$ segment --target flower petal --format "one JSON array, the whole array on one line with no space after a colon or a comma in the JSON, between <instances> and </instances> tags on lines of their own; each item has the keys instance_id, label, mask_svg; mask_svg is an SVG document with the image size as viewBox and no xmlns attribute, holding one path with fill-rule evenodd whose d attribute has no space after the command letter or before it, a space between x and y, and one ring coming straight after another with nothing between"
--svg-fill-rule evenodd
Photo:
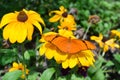
<instances>
[{"instance_id":1,"label":"flower petal","mask_svg":"<svg viewBox=\"0 0 120 80\"><path fill-rule=\"evenodd\" d=\"M1 28L7 24L11 22L17 21L16 17L18 13L17 14L13 13L10 13L6 14L2 17L0 27Z\"/></svg>"},{"instance_id":2,"label":"flower petal","mask_svg":"<svg viewBox=\"0 0 120 80\"><path fill-rule=\"evenodd\" d=\"M16 30L20 33L19 34L17 38L17 40L20 44L21 43L26 39L27 35L27 25L26 27L25 23L19 22L16 27L17 27L18 30Z\"/></svg>"},{"instance_id":3,"label":"flower petal","mask_svg":"<svg viewBox=\"0 0 120 80\"><path fill-rule=\"evenodd\" d=\"M17 64L19 63L13 62L13 66L14 68L18 68L19 65Z\"/></svg>"},{"instance_id":4,"label":"flower petal","mask_svg":"<svg viewBox=\"0 0 120 80\"><path fill-rule=\"evenodd\" d=\"M104 45L103 51L105 52L108 51L109 47L108 45Z\"/></svg>"},{"instance_id":5,"label":"flower petal","mask_svg":"<svg viewBox=\"0 0 120 80\"><path fill-rule=\"evenodd\" d=\"M59 15L54 15L53 17L49 19L49 22L56 22L62 17Z\"/></svg>"},{"instance_id":6,"label":"flower petal","mask_svg":"<svg viewBox=\"0 0 120 80\"><path fill-rule=\"evenodd\" d=\"M25 23L27 28L27 36L28 40L32 40L32 36L34 29L33 25L29 23Z\"/></svg>"},{"instance_id":7,"label":"flower petal","mask_svg":"<svg viewBox=\"0 0 120 80\"><path fill-rule=\"evenodd\" d=\"M45 57L46 55L47 59L52 59L54 55L56 52L55 50L52 50L48 48L46 52L45 53Z\"/></svg>"},{"instance_id":8,"label":"flower petal","mask_svg":"<svg viewBox=\"0 0 120 80\"><path fill-rule=\"evenodd\" d=\"M45 51L46 53L47 48L45 47L46 43L43 43L39 50L40 56L44 55Z\"/></svg>"},{"instance_id":9,"label":"flower petal","mask_svg":"<svg viewBox=\"0 0 120 80\"><path fill-rule=\"evenodd\" d=\"M78 57L79 61L82 67L83 66L90 66L90 65L85 56L83 57Z\"/></svg>"},{"instance_id":10,"label":"flower petal","mask_svg":"<svg viewBox=\"0 0 120 80\"><path fill-rule=\"evenodd\" d=\"M45 26L45 24L43 20L40 15L41 14L39 14L34 11L30 10L31 11L27 11L23 10L26 12L27 12L27 14L30 20L31 19L35 20L41 23Z\"/></svg>"},{"instance_id":11,"label":"flower petal","mask_svg":"<svg viewBox=\"0 0 120 80\"><path fill-rule=\"evenodd\" d=\"M66 12L67 10L62 6L59 7L60 11Z\"/></svg>"},{"instance_id":12,"label":"flower petal","mask_svg":"<svg viewBox=\"0 0 120 80\"><path fill-rule=\"evenodd\" d=\"M69 60L67 58L66 60L62 62L62 66L64 69L68 68L69 64Z\"/></svg>"},{"instance_id":13,"label":"flower petal","mask_svg":"<svg viewBox=\"0 0 120 80\"><path fill-rule=\"evenodd\" d=\"M42 28L38 21L34 20L29 21L30 23L37 27L40 32L41 35L42 33Z\"/></svg>"},{"instance_id":14,"label":"flower petal","mask_svg":"<svg viewBox=\"0 0 120 80\"><path fill-rule=\"evenodd\" d=\"M69 56L66 54L62 53L61 54L58 50L55 55L54 53L54 57L57 62L63 61Z\"/></svg>"},{"instance_id":15,"label":"flower petal","mask_svg":"<svg viewBox=\"0 0 120 80\"><path fill-rule=\"evenodd\" d=\"M10 67L9 72L14 71L19 69L16 68L11 68Z\"/></svg>"},{"instance_id":16,"label":"flower petal","mask_svg":"<svg viewBox=\"0 0 120 80\"><path fill-rule=\"evenodd\" d=\"M61 14L62 16L62 12L58 10L53 10L55 11L51 11L49 14L50 17L51 15L51 14L55 13L55 14L60 16Z\"/></svg>"},{"instance_id":17,"label":"flower petal","mask_svg":"<svg viewBox=\"0 0 120 80\"><path fill-rule=\"evenodd\" d=\"M70 59L69 60L69 67L72 68L76 66L78 62L77 57L76 55L71 55Z\"/></svg>"},{"instance_id":18,"label":"flower petal","mask_svg":"<svg viewBox=\"0 0 120 80\"><path fill-rule=\"evenodd\" d=\"M11 25L9 25L8 27L10 27L10 30L8 32L9 32L9 39L11 43L15 43L17 39L18 36L18 31L17 31L17 22L16 23L13 22L13 23L10 23ZM7 27L7 26L6 26Z\"/></svg>"},{"instance_id":19,"label":"flower petal","mask_svg":"<svg viewBox=\"0 0 120 80\"><path fill-rule=\"evenodd\" d=\"M14 24L8 24L3 30L3 36L6 41L9 37L10 35L11 26Z\"/></svg>"}]
</instances>

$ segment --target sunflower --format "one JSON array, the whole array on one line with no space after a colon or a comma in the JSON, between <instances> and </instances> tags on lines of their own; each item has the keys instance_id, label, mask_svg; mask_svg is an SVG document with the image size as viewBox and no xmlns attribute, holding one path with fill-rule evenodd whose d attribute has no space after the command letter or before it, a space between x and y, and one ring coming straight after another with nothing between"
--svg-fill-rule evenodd
<instances>
[{"instance_id":1,"label":"sunflower","mask_svg":"<svg viewBox=\"0 0 120 80\"><path fill-rule=\"evenodd\" d=\"M93 65L94 61L95 63L94 56L94 55L92 51L88 50L78 52L73 54L67 53L64 52L59 49L54 45L47 41L45 41L45 36L50 35L55 35L57 34L68 38L72 37L70 38L75 38L72 33L71 31L59 30L59 33L51 32L49 32L45 34L43 34L42 38L39 40L42 42L44 42L41 47L40 46L39 52L41 56L44 55L45 55L47 59L51 59L53 58L55 59L57 63L61 63L63 68L65 69L68 68L72 68L76 66L76 65L81 66L88 66L88 67L92 65Z\"/></svg>"},{"instance_id":2,"label":"sunflower","mask_svg":"<svg viewBox=\"0 0 120 80\"><path fill-rule=\"evenodd\" d=\"M27 71L25 71L27 75L29 72L29 70L27 68L26 70L22 63L19 63L13 62L12 66L9 70L9 72L17 70L21 70L23 74L22 74L21 78L24 79L25 78L24 71L25 70Z\"/></svg>"},{"instance_id":3,"label":"sunflower","mask_svg":"<svg viewBox=\"0 0 120 80\"><path fill-rule=\"evenodd\" d=\"M36 26L39 30L41 35L42 31L42 28L40 24L39 23L43 24L45 27L45 24L43 20L39 14L34 11L30 10L28 11L24 9L23 10L18 12L16 11L15 13L11 13L13 12L4 15L1 20L0 27L0 28L4 27L3 32L3 36L5 40L8 40L9 39L11 43L15 43L17 41L18 43L22 43L24 40L25 42L26 36L28 40L32 40L32 36L34 29L33 25L34 26Z\"/></svg>"},{"instance_id":4,"label":"sunflower","mask_svg":"<svg viewBox=\"0 0 120 80\"><path fill-rule=\"evenodd\" d=\"M60 10L55 10L50 12L49 14L50 16L54 13L56 14L48 20L50 21L48 22L58 22L56 21L60 20L60 22L65 18L69 17L68 16L73 16L67 13L67 9L66 9L62 6L59 7ZM72 19L74 19L74 17L70 17Z\"/></svg>"}]
</instances>

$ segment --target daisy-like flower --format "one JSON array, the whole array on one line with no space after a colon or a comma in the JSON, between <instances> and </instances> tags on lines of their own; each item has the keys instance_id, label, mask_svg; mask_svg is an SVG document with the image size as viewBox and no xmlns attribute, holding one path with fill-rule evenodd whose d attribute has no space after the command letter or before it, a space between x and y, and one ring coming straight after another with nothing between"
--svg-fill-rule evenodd
<instances>
[{"instance_id":1,"label":"daisy-like flower","mask_svg":"<svg viewBox=\"0 0 120 80\"><path fill-rule=\"evenodd\" d=\"M118 36L120 39L120 31L116 30L111 30L111 37Z\"/></svg>"},{"instance_id":2,"label":"daisy-like flower","mask_svg":"<svg viewBox=\"0 0 120 80\"><path fill-rule=\"evenodd\" d=\"M97 36L93 36L89 37L92 39L90 40L95 40L99 45L101 48L102 48L104 44L102 40L103 39L103 35L100 33L98 37Z\"/></svg>"},{"instance_id":3,"label":"daisy-like flower","mask_svg":"<svg viewBox=\"0 0 120 80\"><path fill-rule=\"evenodd\" d=\"M22 63L19 63L13 62L12 66L9 70L9 72L17 70L21 70L23 74L22 74L21 78L24 79L25 78L24 71L25 69L26 71L25 70L26 74L29 74L29 71L26 67L26 70Z\"/></svg>"},{"instance_id":4,"label":"daisy-like flower","mask_svg":"<svg viewBox=\"0 0 120 80\"><path fill-rule=\"evenodd\" d=\"M60 26L57 27L60 29L72 30L76 30L76 23L72 15L68 15L68 17L66 18L64 18L64 20L60 22Z\"/></svg>"},{"instance_id":5,"label":"daisy-like flower","mask_svg":"<svg viewBox=\"0 0 120 80\"><path fill-rule=\"evenodd\" d=\"M51 22L57 22L58 20L62 21L63 19L68 17L69 14L67 13L67 9L66 9L62 6L59 7L60 10L55 10L50 12L49 14L51 17L51 14L55 13L55 15L51 18L48 20ZM70 17L73 18L74 20L74 17Z\"/></svg>"},{"instance_id":6,"label":"daisy-like flower","mask_svg":"<svg viewBox=\"0 0 120 80\"><path fill-rule=\"evenodd\" d=\"M111 49L118 48L119 48L119 45L115 43L115 39L110 39L106 41L105 40L104 48L104 52L108 51L110 46Z\"/></svg>"},{"instance_id":7,"label":"daisy-like flower","mask_svg":"<svg viewBox=\"0 0 120 80\"><path fill-rule=\"evenodd\" d=\"M30 10L28 11L24 9L22 11L13 13L12 12L4 15L1 20L0 27L0 28L4 27L3 32L3 36L5 40L8 40L9 39L11 43L15 43L16 41L20 43L22 43L24 40L25 42L26 36L28 40L32 40L32 36L34 29L33 25L34 26L36 26L39 30L41 35L42 31L42 28L40 24L40 23L44 25L45 27L45 24L43 20L39 14L34 11Z\"/></svg>"},{"instance_id":8,"label":"daisy-like flower","mask_svg":"<svg viewBox=\"0 0 120 80\"><path fill-rule=\"evenodd\" d=\"M115 43L115 39L110 39L104 42L102 41L103 37L103 35L101 34L99 34L99 37L95 36L91 36L91 40L93 40L97 42L101 48L103 48L104 53L105 52L109 50L109 48L114 49L115 48L119 48L119 45Z\"/></svg>"},{"instance_id":9,"label":"daisy-like flower","mask_svg":"<svg viewBox=\"0 0 120 80\"><path fill-rule=\"evenodd\" d=\"M45 37L48 35L57 35L55 34L59 35L69 38L71 37L72 39L76 37L72 35L74 34L70 31L66 30L59 30L59 33L51 32L44 34L43 35L40 41L44 42L41 47L40 46L39 52L41 56L44 55L45 55L47 59L51 59L53 58L55 59L57 63L61 63L63 68L65 69L68 68L72 68L76 66L76 65L81 66L88 66L88 67L92 65L93 65L94 61L95 63L94 56L94 55L92 51L90 50L81 51L77 53L72 54L68 53L65 53L56 47L56 46L45 40Z\"/></svg>"}]
</instances>

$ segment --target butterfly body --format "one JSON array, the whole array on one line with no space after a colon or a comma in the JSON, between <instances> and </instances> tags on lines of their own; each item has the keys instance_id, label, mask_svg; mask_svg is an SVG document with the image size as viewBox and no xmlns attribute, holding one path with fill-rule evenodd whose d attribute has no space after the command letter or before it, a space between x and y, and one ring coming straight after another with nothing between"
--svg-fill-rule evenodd
<instances>
[{"instance_id":1,"label":"butterfly body","mask_svg":"<svg viewBox=\"0 0 120 80\"><path fill-rule=\"evenodd\" d=\"M85 40L73 39L58 35L49 35L45 37L45 40L51 43L56 46L59 50L63 52L72 54L77 53L83 50L89 50L87 49L92 50L90 49L95 49L95 46L90 42Z\"/></svg>"}]
</instances>

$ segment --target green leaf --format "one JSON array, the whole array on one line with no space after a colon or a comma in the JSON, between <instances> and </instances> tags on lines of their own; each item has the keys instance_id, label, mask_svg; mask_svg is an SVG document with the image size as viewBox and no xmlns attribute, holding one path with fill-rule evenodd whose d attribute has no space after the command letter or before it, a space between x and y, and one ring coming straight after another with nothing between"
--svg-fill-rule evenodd
<instances>
[{"instance_id":1,"label":"green leaf","mask_svg":"<svg viewBox=\"0 0 120 80\"><path fill-rule=\"evenodd\" d=\"M120 63L120 54L115 54L113 55L115 59L116 60Z\"/></svg>"},{"instance_id":2,"label":"green leaf","mask_svg":"<svg viewBox=\"0 0 120 80\"><path fill-rule=\"evenodd\" d=\"M35 56L36 55L34 50L27 50L30 56Z\"/></svg>"},{"instance_id":3,"label":"green leaf","mask_svg":"<svg viewBox=\"0 0 120 80\"><path fill-rule=\"evenodd\" d=\"M28 51L25 51L24 56L24 57L26 60L30 60L30 55Z\"/></svg>"},{"instance_id":4,"label":"green leaf","mask_svg":"<svg viewBox=\"0 0 120 80\"><path fill-rule=\"evenodd\" d=\"M15 49L0 49L0 53L8 53L6 54L10 53L14 53L18 51L14 48Z\"/></svg>"},{"instance_id":5,"label":"green leaf","mask_svg":"<svg viewBox=\"0 0 120 80\"><path fill-rule=\"evenodd\" d=\"M60 77L56 80L67 80L66 77Z\"/></svg>"},{"instance_id":6,"label":"green leaf","mask_svg":"<svg viewBox=\"0 0 120 80\"><path fill-rule=\"evenodd\" d=\"M40 80L50 80L52 76L55 72L55 69L53 68L49 68L45 70L42 74L40 78Z\"/></svg>"},{"instance_id":7,"label":"green leaf","mask_svg":"<svg viewBox=\"0 0 120 80\"><path fill-rule=\"evenodd\" d=\"M38 78L39 73L36 72L28 75L28 80L37 80Z\"/></svg>"},{"instance_id":8,"label":"green leaf","mask_svg":"<svg viewBox=\"0 0 120 80\"><path fill-rule=\"evenodd\" d=\"M70 80L84 80L84 79L82 76L78 76L74 74L73 75L72 73L71 78Z\"/></svg>"},{"instance_id":9,"label":"green leaf","mask_svg":"<svg viewBox=\"0 0 120 80\"><path fill-rule=\"evenodd\" d=\"M95 74L94 76L93 74L92 80L105 80L104 71L103 73L102 69L99 69Z\"/></svg>"},{"instance_id":10,"label":"green leaf","mask_svg":"<svg viewBox=\"0 0 120 80\"><path fill-rule=\"evenodd\" d=\"M113 66L115 64L111 61L108 61L105 66L110 67L108 66Z\"/></svg>"},{"instance_id":11,"label":"green leaf","mask_svg":"<svg viewBox=\"0 0 120 80\"><path fill-rule=\"evenodd\" d=\"M5 74L2 78L2 80L18 80L22 74L22 71L20 70L14 70L16 71L9 72Z\"/></svg>"},{"instance_id":12,"label":"green leaf","mask_svg":"<svg viewBox=\"0 0 120 80\"><path fill-rule=\"evenodd\" d=\"M95 66L91 66L88 70L88 72L92 75L99 69L100 69L102 65L105 61L103 57L101 56L99 56L97 61L95 62Z\"/></svg>"}]
</instances>

